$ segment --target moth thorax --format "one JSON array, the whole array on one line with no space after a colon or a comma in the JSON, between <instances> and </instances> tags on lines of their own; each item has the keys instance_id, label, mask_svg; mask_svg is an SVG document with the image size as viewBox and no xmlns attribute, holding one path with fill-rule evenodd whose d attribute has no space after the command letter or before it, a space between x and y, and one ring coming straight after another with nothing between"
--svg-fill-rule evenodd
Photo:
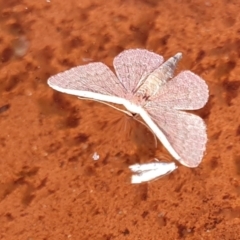
<instances>
[{"instance_id":1,"label":"moth thorax","mask_svg":"<svg viewBox=\"0 0 240 240\"><path fill-rule=\"evenodd\" d=\"M128 111L134 114L139 114L141 110L141 105L140 98L138 98L135 96L133 100L132 98L130 103L130 101L127 101L123 104Z\"/></svg>"},{"instance_id":2,"label":"moth thorax","mask_svg":"<svg viewBox=\"0 0 240 240\"><path fill-rule=\"evenodd\" d=\"M160 87L163 83L163 81L159 81L159 78L153 74L149 76L144 83L139 89L138 91L139 95L143 96L146 100L150 97L154 95L158 92Z\"/></svg>"}]
</instances>

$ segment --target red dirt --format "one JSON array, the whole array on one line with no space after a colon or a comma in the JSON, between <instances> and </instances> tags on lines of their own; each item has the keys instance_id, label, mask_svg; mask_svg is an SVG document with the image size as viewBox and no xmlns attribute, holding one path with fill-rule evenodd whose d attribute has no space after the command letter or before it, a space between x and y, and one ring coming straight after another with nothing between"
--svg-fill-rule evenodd
<instances>
[{"instance_id":1,"label":"red dirt","mask_svg":"<svg viewBox=\"0 0 240 240\"><path fill-rule=\"evenodd\" d=\"M232 1L204 0L191 1L183 0L161 0L130 1L119 0L106 2L102 0L82 1L70 0L66 1L54 0L47 1L13 0L0 0L0 128L0 240L15 240L72 239L77 240L94 239L98 240L127 239L141 240L152 239L224 239L231 240L240 239L240 60L240 35L239 0ZM154 148L154 138L144 126L110 107L94 102L79 100L75 97L59 93L49 88L46 83L48 77L73 66L84 64L90 59L103 62L110 66L114 57L123 50L131 48L145 48L158 53L167 58L178 52L183 52L183 58L178 69L188 69L198 74L206 80L210 89L210 99L206 107L195 113L204 118L208 127L208 141L206 154L201 165L194 170L181 166L172 174L156 181L140 185L131 185L128 165L137 162L147 162L153 157L164 157L171 159L170 155L158 143L158 149ZM92 158L94 151L100 155L100 159L95 162Z\"/></svg>"}]
</instances>

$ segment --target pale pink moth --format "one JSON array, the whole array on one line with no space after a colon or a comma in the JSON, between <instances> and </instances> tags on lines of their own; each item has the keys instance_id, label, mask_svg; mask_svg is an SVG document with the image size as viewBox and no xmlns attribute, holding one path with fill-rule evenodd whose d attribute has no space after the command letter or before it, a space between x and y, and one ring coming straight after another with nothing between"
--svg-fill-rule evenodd
<instances>
[{"instance_id":1,"label":"pale pink moth","mask_svg":"<svg viewBox=\"0 0 240 240\"><path fill-rule=\"evenodd\" d=\"M183 54L178 53L165 62L162 56L146 50L138 49L130 49L122 52L114 58L113 63L116 75L104 64L100 62L90 63L86 65L75 67L62 73L53 76L48 79L49 86L58 91L90 99L124 105L130 113L139 114L156 136L162 143L172 156L182 164L188 167L196 167L201 163L206 147L207 137L205 124L201 117L181 110L194 110L202 108L208 100L209 93L207 85L204 80L190 71L182 71L177 76L173 77L176 66Z\"/></svg>"}]
</instances>

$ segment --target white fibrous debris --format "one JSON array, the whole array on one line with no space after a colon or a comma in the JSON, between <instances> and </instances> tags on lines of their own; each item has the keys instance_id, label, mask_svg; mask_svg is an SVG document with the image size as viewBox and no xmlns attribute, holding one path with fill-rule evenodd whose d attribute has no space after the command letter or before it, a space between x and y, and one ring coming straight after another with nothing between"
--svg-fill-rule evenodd
<instances>
[{"instance_id":1,"label":"white fibrous debris","mask_svg":"<svg viewBox=\"0 0 240 240\"><path fill-rule=\"evenodd\" d=\"M21 36L13 42L13 46L15 55L18 57L23 57L27 52L29 48L29 42L25 36Z\"/></svg>"},{"instance_id":2,"label":"white fibrous debris","mask_svg":"<svg viewBox=\"0 0 240 240\"><path fill-rule=\"evenodd\" d=\"M177 168L177 167L174 162L166 163L168 162L152 162L154 163L136 164L129 166L129 167L134 174L132 175L131 182L133 184L137 184L150 181L161 177L171 173L173 171Z\"/></svg>"},{"instance_id":3,"label":"white fibrous debris","mask_svg":"<svg viewBox=\"0 0 240 240\"><path fill-rule=\"evenodd\" d=\"M93 157L92 155L92 159L96 161L99 160L100 157L97 152L94 152Z\"/></svg>"}]
</instances>

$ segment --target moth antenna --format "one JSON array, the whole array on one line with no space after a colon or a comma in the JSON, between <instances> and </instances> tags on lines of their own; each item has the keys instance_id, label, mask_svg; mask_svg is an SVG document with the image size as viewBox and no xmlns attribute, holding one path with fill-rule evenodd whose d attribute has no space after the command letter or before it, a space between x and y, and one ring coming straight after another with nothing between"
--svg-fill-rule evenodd
<instances>
[{"instance_id":1,"label":"moth antenna","mask_svg":"<svg viewBox=\"0 0 240 240\"><path fill-rule=\"evenodd\" d=\"M77 98L84 100L88 100L101 103L111 107L117 110L126 114L127 114L127 115L132 117L133 115L128 111L123 110L112 105L103 101L89 98L79 97Z\"/></svg>"}]
</instances>

